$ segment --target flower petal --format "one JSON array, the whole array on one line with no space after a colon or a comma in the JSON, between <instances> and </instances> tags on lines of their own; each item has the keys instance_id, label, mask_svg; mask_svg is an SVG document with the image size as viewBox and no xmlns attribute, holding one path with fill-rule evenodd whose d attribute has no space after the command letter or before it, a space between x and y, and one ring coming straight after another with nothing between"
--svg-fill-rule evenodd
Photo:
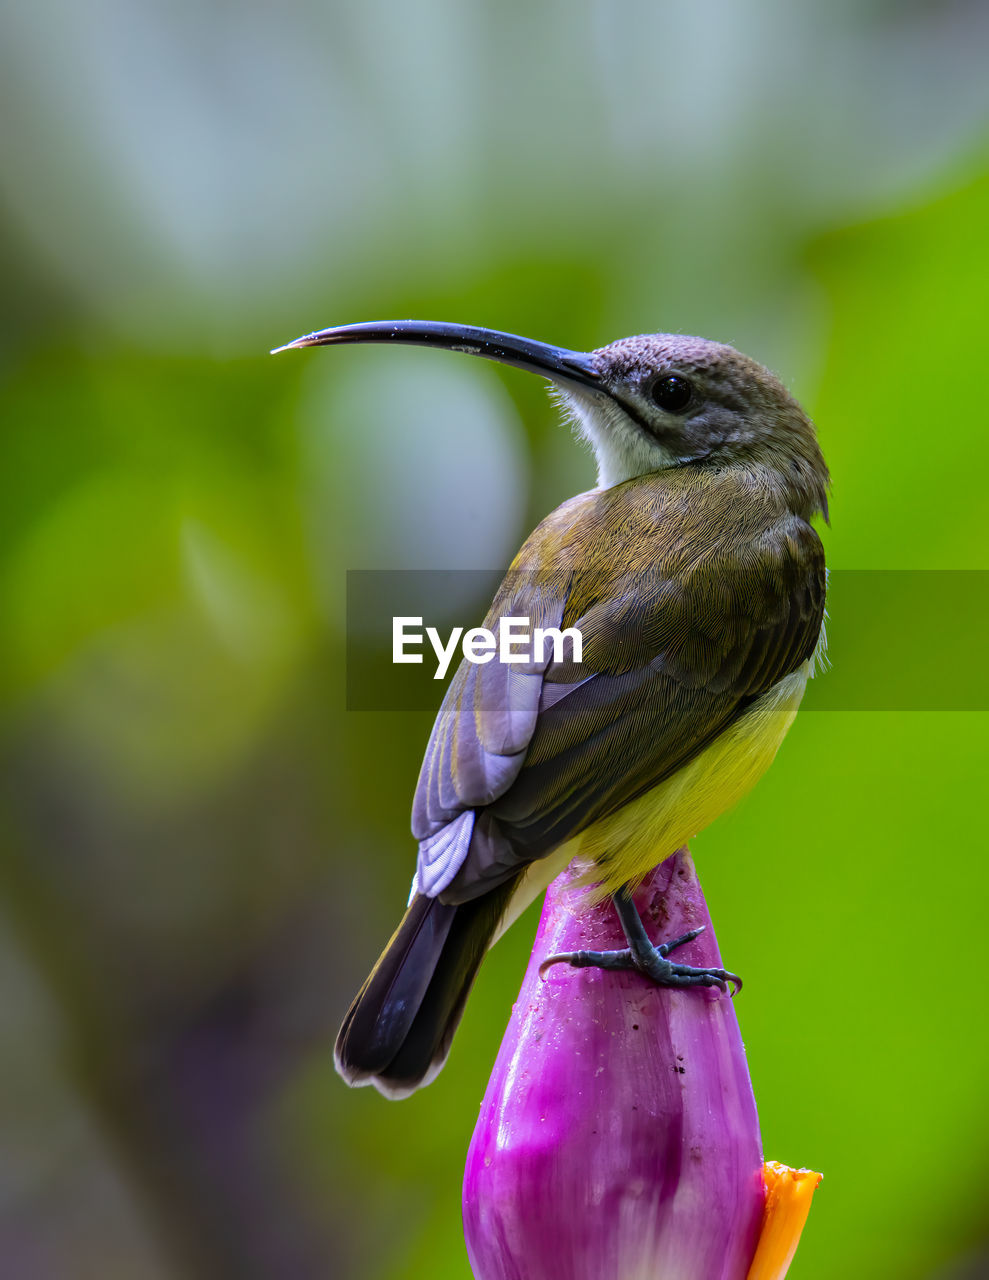
<instances>
[{"instance_id":1,"label":"flower petal","mask_svg":"<svg viewBox=\"0 0 989 1280\"><path fill-rule=\"evenodd\" d=\"M775 1161L765 1163L763 1172L766 1188L766 1201L762 1229L754 1257L746 1280L784 1280L794 1255L807 1217L814 1192L822 1179L821 1174L803 1168L795 1170Z\"/></svg>"}]
</instances>

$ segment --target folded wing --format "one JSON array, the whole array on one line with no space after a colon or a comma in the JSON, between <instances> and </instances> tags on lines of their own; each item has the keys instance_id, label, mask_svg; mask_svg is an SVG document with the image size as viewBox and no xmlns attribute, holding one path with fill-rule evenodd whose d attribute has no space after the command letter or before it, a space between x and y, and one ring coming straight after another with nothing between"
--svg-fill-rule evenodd
<instances>
[{"instance_id":1,"label":"folded wing","mask_svg":"<svg viewBox=\"0 0 989 1280\"><path fill-rule=\"evenodd\" d=\"M549 658L521 665L462 663L448 691L430 738L414 803L413 830L421 845L415 889L448 902L466 901L518 875L524 866L672 775L714 740L748 705L813 655L823 619L825 583L822 545L810 526L786 511L771 512L740 494L731 536L715 538L704 522L705 489L671 505L669 492L642 493L644 479L580 498L556 512L528 541L497 595L485 625L495 630L500 617L529 617L532 626L577 627L583 638L582 663ZM555 566L551 575L534 568L541 563Z\"/></svg>"}]
</instances>

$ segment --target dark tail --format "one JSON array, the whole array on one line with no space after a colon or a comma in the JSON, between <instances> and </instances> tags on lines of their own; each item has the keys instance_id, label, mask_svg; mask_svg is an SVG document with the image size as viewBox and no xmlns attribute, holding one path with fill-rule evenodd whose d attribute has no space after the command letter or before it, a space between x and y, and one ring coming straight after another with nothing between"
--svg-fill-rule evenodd
<instances>
[{"instance_id":1,"label":"dark tail","mask_svg":"<svg viewBox=\"0 0 989 1280\"><path fill-rule=\"evenodd\" d=\"M338 1072L352 1086L371 1084L386 1096L400 1099L433 1079L443 1065L475 976L516 886L512 880L469 902L453 905L420 895L416 897L349 1009L336 1040L335 1059Z\"/></svg>"}]
</instances>

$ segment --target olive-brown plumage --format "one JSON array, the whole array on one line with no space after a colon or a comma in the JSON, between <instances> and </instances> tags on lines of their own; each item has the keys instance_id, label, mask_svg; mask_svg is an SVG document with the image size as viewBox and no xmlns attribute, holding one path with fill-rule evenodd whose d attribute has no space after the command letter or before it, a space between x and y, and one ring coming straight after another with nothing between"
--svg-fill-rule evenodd
<instances>
[{"instance_id":1,"label":"olive-brown plumage","mask_svg":"<svg viewBox=\"0 0 989 1280\"><path fill-rule=\"evenodd\" d=\"M448 903L469 900L672 775L759 697L812 657L820 633L825 595L823 549L811 525L791 513L761 478L729 468L705 472L682 468L642 476L570 500L539 525L517 557L483 625L495 630L499 617L532 616L562 606L562 626L579 628L584 640L581 666L554 662L541 674L515 675L516 682L530 681L529 698L535 705L545 689L565 695L543 705L523 751L507 752L485 718L502 716L505 699L487 694L486 679L504 679L497 667L462 665L453 679L428 746L414 812L414 835L423 840L486 797L487 772L478 772L475 741L518 764L514 779L499 775L503 789L483 805L468 858L439 897ZM719 538L718 524L730 512L731 532Z\"/></svg>"}]
</instances>

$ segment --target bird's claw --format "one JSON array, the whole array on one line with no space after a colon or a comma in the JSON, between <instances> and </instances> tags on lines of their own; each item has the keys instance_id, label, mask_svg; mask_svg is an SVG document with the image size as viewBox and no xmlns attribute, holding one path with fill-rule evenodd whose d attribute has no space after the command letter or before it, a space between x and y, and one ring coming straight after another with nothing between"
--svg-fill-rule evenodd
<instances>
[{"instance_id":1,"label":"bird's claw","mask_svg":"<svg viewBox=\"0 0 989 1280\"><path fill-rule=\"evenodd\" d=\"M672 963L666 958L670 952L697 937L704 930L702 926L677 938L638 954L630 948L614 951L581 951L553 954L542 961L539 967L540 978L545 978L547 969L557 964L564 963L576 968L592 967L607 970L638 970L658 985L674 988L697 986L715 986L732 997L743 987L739 976L722 968L702 968Z\"/></svg>"}]
</instances>

